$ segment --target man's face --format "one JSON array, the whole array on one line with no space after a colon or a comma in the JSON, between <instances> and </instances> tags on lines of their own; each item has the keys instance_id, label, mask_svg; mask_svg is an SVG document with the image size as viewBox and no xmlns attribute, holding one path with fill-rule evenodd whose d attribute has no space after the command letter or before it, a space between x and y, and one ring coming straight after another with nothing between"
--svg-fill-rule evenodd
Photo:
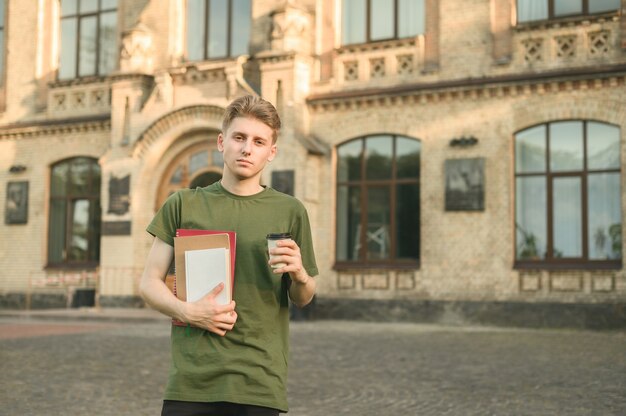
<instances>
[{"instance_id":1,"label":"man's face","mask_svg":"<svg viewBox=\"0 0 626 416\"><path fill-rule=\"evenodd\" d=\"M275 156L276 152L276 146L273 142L272 137L272 129L268 126L260 121L253 118L243 117L237 117L231 123L227 130L218 136L218 150L223 153L225 171L227 170L237 178L241 180L249 179L260 175L267 162L272 160Z\"/></svg>"}]
</instances>

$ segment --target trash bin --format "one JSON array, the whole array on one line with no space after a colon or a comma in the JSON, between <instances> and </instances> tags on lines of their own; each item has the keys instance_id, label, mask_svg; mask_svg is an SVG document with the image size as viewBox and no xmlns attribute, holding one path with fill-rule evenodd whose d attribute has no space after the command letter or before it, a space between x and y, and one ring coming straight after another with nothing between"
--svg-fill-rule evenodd
<instances>
[{"instance_id":1,"label":"trash bin","mask_svg":"<svg viewBox=\"0 0 626 416\"><path fill-rule=\"evenodd\" d=\"M72 300L71 306L72 308L87 307L91 307L95 306L95 289L85 288L80 288L75 290Z\"/></svg>"}]
</instances>

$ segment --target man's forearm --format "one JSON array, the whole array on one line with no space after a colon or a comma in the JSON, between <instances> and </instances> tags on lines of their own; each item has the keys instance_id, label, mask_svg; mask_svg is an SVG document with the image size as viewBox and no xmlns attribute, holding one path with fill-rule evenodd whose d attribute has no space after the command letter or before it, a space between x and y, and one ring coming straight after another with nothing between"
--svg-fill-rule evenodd
<instances>
[{"instance_id":1,"label":"man's forearm","mask_svg":"<svg viewBox=\"0 0 626 416\"><path fill-rule=\"evenodd\" d=\"M299 307L303 307L310 303L315 293L316 289L316 284L315 279L307 275L307 279L304 279L300 281L293 279L289 290L289 294L290 298L295 305Z\"/></svg>"}]
</instances>

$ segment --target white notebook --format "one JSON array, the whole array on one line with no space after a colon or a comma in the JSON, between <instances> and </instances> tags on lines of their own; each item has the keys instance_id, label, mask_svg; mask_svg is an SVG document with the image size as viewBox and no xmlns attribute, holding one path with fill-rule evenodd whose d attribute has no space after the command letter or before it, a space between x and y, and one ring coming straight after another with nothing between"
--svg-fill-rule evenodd
<instances>
[{"instance_id":1,"label":"white notebook","mask_svg":"<svg viewBox=\"0 0 626 416\"><path fill-rule=\"evenodd\" d=\"M187 296L187 302L193 302L199 300L212 290L220 283L224 283L224 288L216 298L216 302L221 305L229 304L231 300L231 280L229 254L229 250L225 248L213 248L207 249L185 251L186 286Z\"/></svg>"}]
</instances>

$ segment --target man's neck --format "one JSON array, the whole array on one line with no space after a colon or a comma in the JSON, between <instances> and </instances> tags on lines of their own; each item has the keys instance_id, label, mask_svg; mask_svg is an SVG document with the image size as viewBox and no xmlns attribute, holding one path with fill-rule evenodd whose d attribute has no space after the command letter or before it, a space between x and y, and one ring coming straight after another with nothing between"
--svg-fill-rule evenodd
<instances>
[{"instance_id":1,"label":"man's neck","mask_svg":"<svg viewBox=\"0 0 626 416\"><path fill-rule=\"evenodd\" d=\"M239 180L236 178L231 178L225 175L221 180L222 187L232 194L242 196L248 196L256 194L262 191L264 189L260 184L259 178L256 177L245 180Z\"/></svg>"}]
</instances>

